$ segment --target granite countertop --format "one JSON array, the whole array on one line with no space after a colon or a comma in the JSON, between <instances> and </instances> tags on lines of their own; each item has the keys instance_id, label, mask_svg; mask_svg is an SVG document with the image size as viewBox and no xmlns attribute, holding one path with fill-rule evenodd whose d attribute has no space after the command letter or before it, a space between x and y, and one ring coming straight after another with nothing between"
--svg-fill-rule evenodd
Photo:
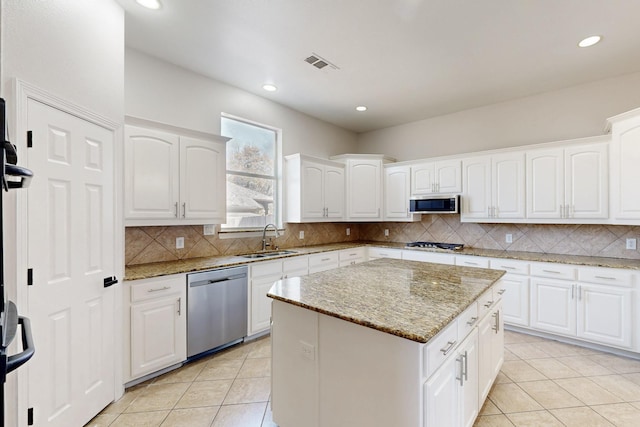
<instances>
[{"instance_id":1,"label":"granite countertop","mask_svg":"<svg viewBox=\"0 0 640 427\"><path fill-rule=\"evenodd\" d=\"M306 276L276 281L266 296L311 310L417 342L426 343L504 275L505 271L390 259L380 259Z\"/></svg>"},{"instance_id":2,"label":"granite countertop","mask_svg":"<svg viewBox=\"0 0 640 427\"><path fill-rule=\"evenodd\" d=\"M367 241L357 241L304 247L286 248L296 253L285 255L254 259L243 258L242 256L221 256L144 264L131 266L127 266L125 270L125 280L136 280L174 274L186 273L233 266L255 262L272 260L280 258L339 250L363 246L370 246L431 252L437 252L455 255L465 255L518 260L536 262L547 262L599 267L620 268L640 270L640 260L555 254L509 251L485 249L465 248L461 251L451 251L435 249L405 248L405 243Z\"/></svg>"}]
</instances>

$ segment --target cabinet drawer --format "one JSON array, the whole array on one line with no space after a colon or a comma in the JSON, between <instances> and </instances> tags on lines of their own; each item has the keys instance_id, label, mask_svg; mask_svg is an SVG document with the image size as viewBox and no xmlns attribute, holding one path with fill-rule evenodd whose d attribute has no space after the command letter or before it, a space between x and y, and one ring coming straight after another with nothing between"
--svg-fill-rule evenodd
<instances>
[{"instance_id":1,"label":"cabinet drawer","mask_svg":"<svg viewBox=\"0 0 640 427\"><path fill-rule=\"evenodd\" d=\"M287 273L294 270L296 271L301 270L308 270L308 256L297 256L295 257L287 258L282 261L282 269L283 273Z\"/></svg>"},{"instance_id":2,"label":"cabinet drawer","mask_svg":"<svg viewBox=\"0 0 640 427\"><path fill-rule=\"evenodd\" d=\"M531 275L539 277L553 278L567 280L576 280L576 269L574 266L552 263L531 263Z\"/></svg>"},{"instance_id":3,"label":"cabinet drawer","mask_svg":"<svg viewBox=\"0 0 640 427\"><path fill-rule=\"evenodd\" d=\"M458 344L458 319L455 319L442 331L436 336L430 340L424 348L424 354L423 358L425 365L424 370L426 378L428 378L443 364L448 357L454 354L454 350Z\"/></svg>"},{"instance_id":4,"label":"cabinet drawer","mask_svg":"<svg viewBox=\"0 0 640 427\"><path fill-rule=\"evenodd\" d=\"M394 249L374 247L368 247L368 255L370 259L379 258L383 258L402 259L402 251L398 249Z\"/></svg>"},{"instance_id":5,"label":"cabinet drawer","mask_svg":"<svg viewBox=\"0 0 640 427\"><path fill-rule=\"evenodd\" d=\"M455 264L458 266L464 266L482 268L489 268L489 259L475 256L456 255L455 258Z\"/></svg>"},{"instance_id":6,"label":"cabinet drawer","mask_svg":"<svg viewBox=\"0 0 640 427\"><path fill-rule=\"evenodd\" d=\"M490 268L504 270L508 273L516 274L529 275L529 263L515 260L503 259L490 259Z\"/></svg>"},{"instance_id":7,"label":"cabinet drawer","mask_svg":"<svg viewBox=\"0 0 640 427\"><path fill-rule=\"evenodd\" d=\"M165 277L140 280L131 283L131 302L135 302L142 301L165 296L166 295L177 293L186 292L186 275L181 275L177 276Z\"/></svg>"},{"instance_id":8,"label":"cabinet drawer","mask_svg":"<svg viewBox=\"0 0 640 427\"><path fill-rule=\"evenodd\" d=\"M365 248L354 248L351 249L340 251L339 256L339 260L341 263L346 261L350 261L354 260L359 261L363 260L365 257Z\"/></svg>"},{"instance_id":9,"label":"cabinet drawer","mask_svg":"<svg viewBox=\"0 0 640 427\"><path fill-rule=\"evenodd\" d=\"M251 278L260 277L271 275L277 275L282 274L282 261L278 260L279 261L259 262L250 264Z\"/></svg>"},{"instance_id":10,"label":"cabinet drawer","mask_svg":"<svg viewBox=\"0 0 640 427\"><path fill-rule=\"evenodd\" d=\"M337 268L339 264L339 256L338 252L324 252L326 253L315 254L309 256L309 270L316 270L324 268Z\"/></svg>"},{"instance_id":11,"label":"cabinet drawer","mask_svg":"<svg viewBox=\"0 0 640 427\"><path fill-rule=\"evenodd\" d=\"M477 324L478 318L478 306L475 300L462 314L458 316L458 321L457 319L458 326L458 330L457 335L461 342L471 331Z\"/></svg>"},{"instance_id":12,"label":"cabinet drawer","mask_svg":"<svg viewBox=\"0 0 640 427\"><path fill-rule=\"evenodd\" d=\"M634 283L634 273L631 271L622 269L606 268L595 268L581 267L578 271L578 281L615 286L626 287L632 287Z\"/></svg>"},{"instance_id":13,"label":"cabinet drawer","mask_svg":"<svg viewBox=\"0 0 640 427\"><path fill-rule=\"evenodd\" d=\"M454 265L455 263L455 257L453 254L439 253L426 251L412 250L403 250L402 253L402 259L407 260L425 262Z\"/></svg>"},{"instance_id":14,"label":"cabinet drawer","mask_svg":"<svg viewBox=\"0 0 640 427\"><path fill-rule=\"evenodd\" d=\"M478 304L478 316L481 320L485 315L495 303L496 299L494 295L494 288L492 287L483 293L477 300Z\"/></svg>"}]
</instances>

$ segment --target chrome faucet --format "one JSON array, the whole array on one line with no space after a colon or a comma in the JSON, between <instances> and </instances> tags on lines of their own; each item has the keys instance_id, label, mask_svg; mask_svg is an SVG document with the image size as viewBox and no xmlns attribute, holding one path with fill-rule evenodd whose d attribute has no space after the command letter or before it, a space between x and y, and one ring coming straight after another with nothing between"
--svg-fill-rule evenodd
<instances>
[{"instance_id":1,"label":"chrome faucet","mask_svg":"<svg viewBox=\"0 0 640 427\"><path fill-rule=\"evenodd\" d=\"M272 242L267 242L266 237L266 232L268 227L272 226L274 230L275 234L275 238L279 237L278 232L276 225L269 223L264 227L262 237L262 250L265 252L268 246L272 246ZM277 249L277 247L274 248Z\"/></svg>"}]
</instances>

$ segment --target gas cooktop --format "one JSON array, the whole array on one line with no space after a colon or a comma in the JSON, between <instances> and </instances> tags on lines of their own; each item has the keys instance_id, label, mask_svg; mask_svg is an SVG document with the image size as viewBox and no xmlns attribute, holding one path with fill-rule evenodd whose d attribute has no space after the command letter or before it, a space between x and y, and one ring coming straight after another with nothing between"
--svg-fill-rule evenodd
<instances>
[{"instance_id":1,"label":"gas cooktop","mask_svg":"<svg viewBox=\"0 0 640 427\"><path fill-rule=\"evenodd\" d=\"M462 250L464 246L463 244L446 243L432 242L423 242L417 241L419 242L411 242L406 244L406 247L429 248L443 249L447 250L458 251Z\"/></svg>"}]
</instances>

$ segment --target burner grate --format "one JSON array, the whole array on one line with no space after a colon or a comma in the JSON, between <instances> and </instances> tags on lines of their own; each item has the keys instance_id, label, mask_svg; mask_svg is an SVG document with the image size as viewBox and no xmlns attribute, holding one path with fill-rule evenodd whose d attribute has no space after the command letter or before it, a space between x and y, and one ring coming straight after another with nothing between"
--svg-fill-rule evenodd
<instances>
[{"instance_id":1,"label":"burner grate","mask_svg":"<svg viewBox=\"0 0 640 427\"><path fill-rule=\"evenodd\" d=\"M430 242L423 242L420 241L416 242L411 242L406 244L406 247L429 248L443 249L447 250L458 251L462 250L464 246L463 244L450 243Z\"/></svg>"}]
</instances>

